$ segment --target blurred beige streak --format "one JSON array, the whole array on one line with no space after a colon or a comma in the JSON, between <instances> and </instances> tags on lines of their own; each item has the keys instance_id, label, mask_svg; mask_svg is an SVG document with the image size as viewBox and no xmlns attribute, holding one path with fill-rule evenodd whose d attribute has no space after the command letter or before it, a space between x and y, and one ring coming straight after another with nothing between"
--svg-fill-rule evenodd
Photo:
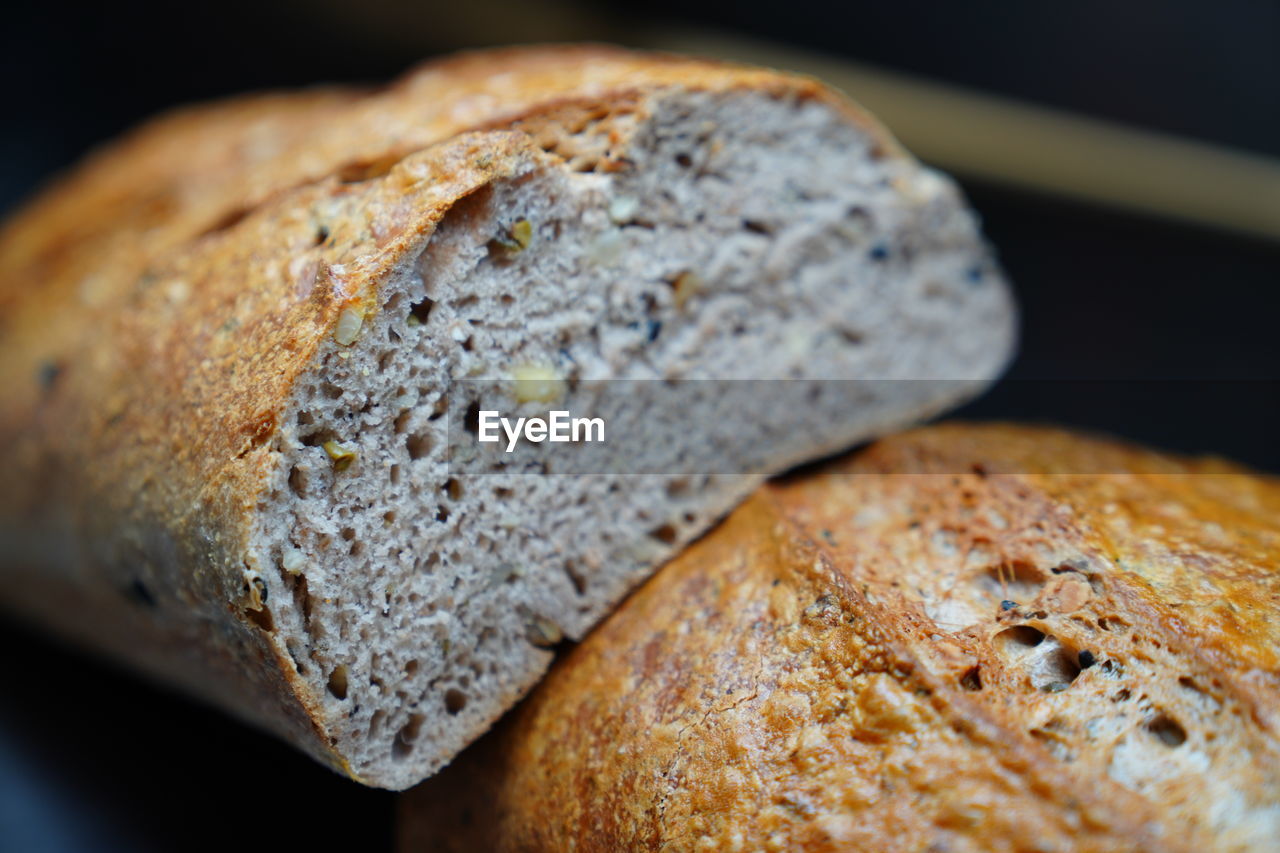
<instances>
[{"instance_id":1,"label":"blurred beige streak","mask_svg":"<svg viewBox=\"0 0 1280 853\"><path fill-rule=\"evenodd\" d=\"M808 52L743 38L677 29L655 32L649 38L649 46L792 70L816 76L839 88L877 115L910 150L923 160L959 175L1266 238L1280 241L1280 161L1104 122Z\"/></svg>"},{"instance_id":2,"label":"blurred beige streak","mask_svg":"<svg viewBox=\"0 0 1280 853\"><path fill-rule=\"evenodd\" d=\"M1101 121L812 52L730 34L637 22L602 5L563 0L478 0L467 5L420 3L415 0L365 0L357 5L340 0L311 0L307 7L314 14L324 14L353 34L426 52L443 52L461 47L541 41L599 40L775 67L814 75L840 88L879 117L902 142L922 160L964 177L1272 240L1280 240L1280 160Z\"/></svg>"}]
</instances>

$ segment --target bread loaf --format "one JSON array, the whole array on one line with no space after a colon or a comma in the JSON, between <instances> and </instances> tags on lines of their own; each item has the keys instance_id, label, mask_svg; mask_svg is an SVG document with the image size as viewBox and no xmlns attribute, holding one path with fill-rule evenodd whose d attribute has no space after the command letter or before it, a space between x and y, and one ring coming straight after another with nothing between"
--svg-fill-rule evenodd
<instances>
[{"instance_id":1,"label":"bread loaf","mask_svg":"<svg viewBox=\"0 0 1280 853\"><path fill-rule=\"evenodd\" d=\"M664 568L557 665L526 702L445 772L401 798L401 850L874 850L878 851L1271 850L1280 838L1280 625L1274 614L1280 591L1280 482L1221 461L1183 459L1053 429L950 424L893 437L827 467L763 487L721 525Z\"/></svg>"},{"instance_id":2,"label":"bread loaf","mask_svg":"<svg viewBox=\"0 0 1280 853\"><path fill-rule=\"evenodd\" d=\"M369 785L404 788L439 768L540 678L560 637L577 638L632 586L739 500L766 474L934 412L977 391L1005 363L1013 338L1009 295L953 185L910 159L859 109L812 79L596 47L484 52L433 63L380 91L328 90L247 98L164 116L96 154L19 212L0 234L0 431L9 483L0 498L0 601L7 608L231 709ZM577 471L508 465L460 466L455 428L467 427L477 403L459 385L480 377L511 382L516 401L542 407L579 381L631 381L599 414L643 420L630 450L678 456L682 471ZM723 382L686 409L663 390L679 380L823 380L801 406L779 403L749 383Z\"/></svg>"}]
</instances>

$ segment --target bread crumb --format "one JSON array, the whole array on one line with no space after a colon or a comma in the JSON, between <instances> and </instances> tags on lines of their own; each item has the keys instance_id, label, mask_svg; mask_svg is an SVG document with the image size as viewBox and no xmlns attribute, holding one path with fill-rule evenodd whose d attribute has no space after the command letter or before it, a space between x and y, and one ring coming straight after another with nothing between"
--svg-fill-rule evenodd
<instances>
[{"instance_id":1,"label":"bread crumb","mask_svg":"<svg viewBox=\"0 0 1280 853\"><path fill-rule=\"evenodd\" d=\"M340 312L334 332L334 337L337 343L344 346L350 346L359 338L364 318L364 310L362 306L356 305L347 305Z\"/></svg>"},{"instance_id":2,"label":"bread crumb","mask_svg":"<svg viewBox=\"0 0 1280 853\"><path fill-rule=\"evenodd\" d=\"M536 646L544 648L554 646L563 639L563 634L559 626L547 619L540 617L534 617L527 626L526 634L530 643Z\"/></svg>"},{"instance_id":3,"label":"bread crumb","mask_svg":"<svg viewBox=\"0 0 1280 853\"><path fill-rule=\"evenodd\" d=\"M700 276L691 271L684 271L678 275L672 283L674 291L674 301L677 308L681 309L687 304L689 300L702 291L704 283Z\"/></svg>"},{"instance_id":4,"label":"bread crumb","mask_svg":"<svg viewBox=\"0 0 1280 853\"><path fill-rule=\"evenodd\" d=\"M281 563L282 568L288 573L292 575L299 575L306 561L303 552L295 548L288 548L283 552Z\"/></svg>"},{"instance_id":5,"label":"bread crumb","mask_svg":"<svg viewBox=\"0 0 1280 853\"><path fill-rule=\"evenodd\" d=\"M333 462L335 470L340 471L346 470L354 461L357 455L356 451L350 449L333 440L329 440L324 442L322 446L324 450Z\"/></svg>"},{"instance_id":6,"label":"bread crumb","mask_svg":"<svg viewBox=\"0 0 1280 853\"><path fill-rule=\"evenodd\" d=\"M517 365L512 371L515 397L518 403L533 402L555 402L564 396L566 389L565 382L554 368L546 365L533 364Z\"/></svg>"},{"instance_id":7,"label":"bread crumb","mask_svg":"<svg viewBox=\"0 0 1280 853\"><path fill-rule=\"evenodd\" d=\"M631 221L639 209L640 203L638 198L624 195L615 197L610 203L608 211L609 218L616 224L625 224Z\"/></svg>"}]
</instances>

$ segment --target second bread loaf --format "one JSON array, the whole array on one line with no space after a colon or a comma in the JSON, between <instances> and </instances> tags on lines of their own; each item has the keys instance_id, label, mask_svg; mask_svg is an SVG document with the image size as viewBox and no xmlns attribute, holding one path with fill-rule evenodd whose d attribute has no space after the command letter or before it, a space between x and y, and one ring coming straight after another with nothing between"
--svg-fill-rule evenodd
<instances>
[{"instance_id":1,"label":"second bread loaf","mask_svg":"<svg viewBox=\"0 0 1280 853\"><path fill-rule=\"evenodd\" d=\"M1177 458L1068 432L1012 426L953 424L898 435L842 461L763 488L718 528L676 558L565 658L525 704L445 773L402 798L402 850L573 850L982 851L1253 851L1274 849L1280 834L1280 626L1273 611L1280 592L1280 482L1223 462Z\"/></svg>"}]
</instances>

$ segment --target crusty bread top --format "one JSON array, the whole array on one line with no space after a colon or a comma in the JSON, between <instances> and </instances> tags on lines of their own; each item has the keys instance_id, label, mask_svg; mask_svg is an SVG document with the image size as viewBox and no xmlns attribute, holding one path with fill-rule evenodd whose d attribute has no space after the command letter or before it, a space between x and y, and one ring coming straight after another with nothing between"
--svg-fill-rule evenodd
<instances>
[{"instance_id":1,"label":"crusty bread top","mask_svg":"<svg viewBox=\"0 0 1280 853\"><path fill-rule=\"evenodd\" d=\"M970 458L986 474L1019 474L1045 497L1043 506L1069 513L1074 526L1097 539L1101 554L1124 572L1143 603L1155 609L1175 634L1200 637L1196 649L1224 673L1280 675L1280 621L1274 617L1280 598L1280 481L1219 457L1191 458L1174 456L1122 443L1092 440L1064 431L1010 427L971 428L951 425L913 433L909 441L882 443L847 465L848 470L871 473L903 470L954 472L956 465ZM837 517L840 505L827 499L828 492L817 482L798 487L820 513L812 519ZM1278 713L1269 693L1259 712ZM1023 518L1028 527L1040 519ZM1269 687L1280 686L1280 681L1269 679ZM1270 723L1280 728L1280 717Z\"/></svg>"},{"instance_id":2,"label":"crusty bread top","mask_svg":"<svg viewBox=\"0 0 1280 853\"><path fill-rule=\"evenodd\" d=\"M1182 459L1048 429L953 424L892 437L840 462L767 486L716 530L666 567L558 665L524 705L452 767L402 800L401 849L1154 850L1253 850L1274 842L1280 789L1275 603L1280 594L1280 482L1221 461Z\"/></svg>"}]
</instances>

